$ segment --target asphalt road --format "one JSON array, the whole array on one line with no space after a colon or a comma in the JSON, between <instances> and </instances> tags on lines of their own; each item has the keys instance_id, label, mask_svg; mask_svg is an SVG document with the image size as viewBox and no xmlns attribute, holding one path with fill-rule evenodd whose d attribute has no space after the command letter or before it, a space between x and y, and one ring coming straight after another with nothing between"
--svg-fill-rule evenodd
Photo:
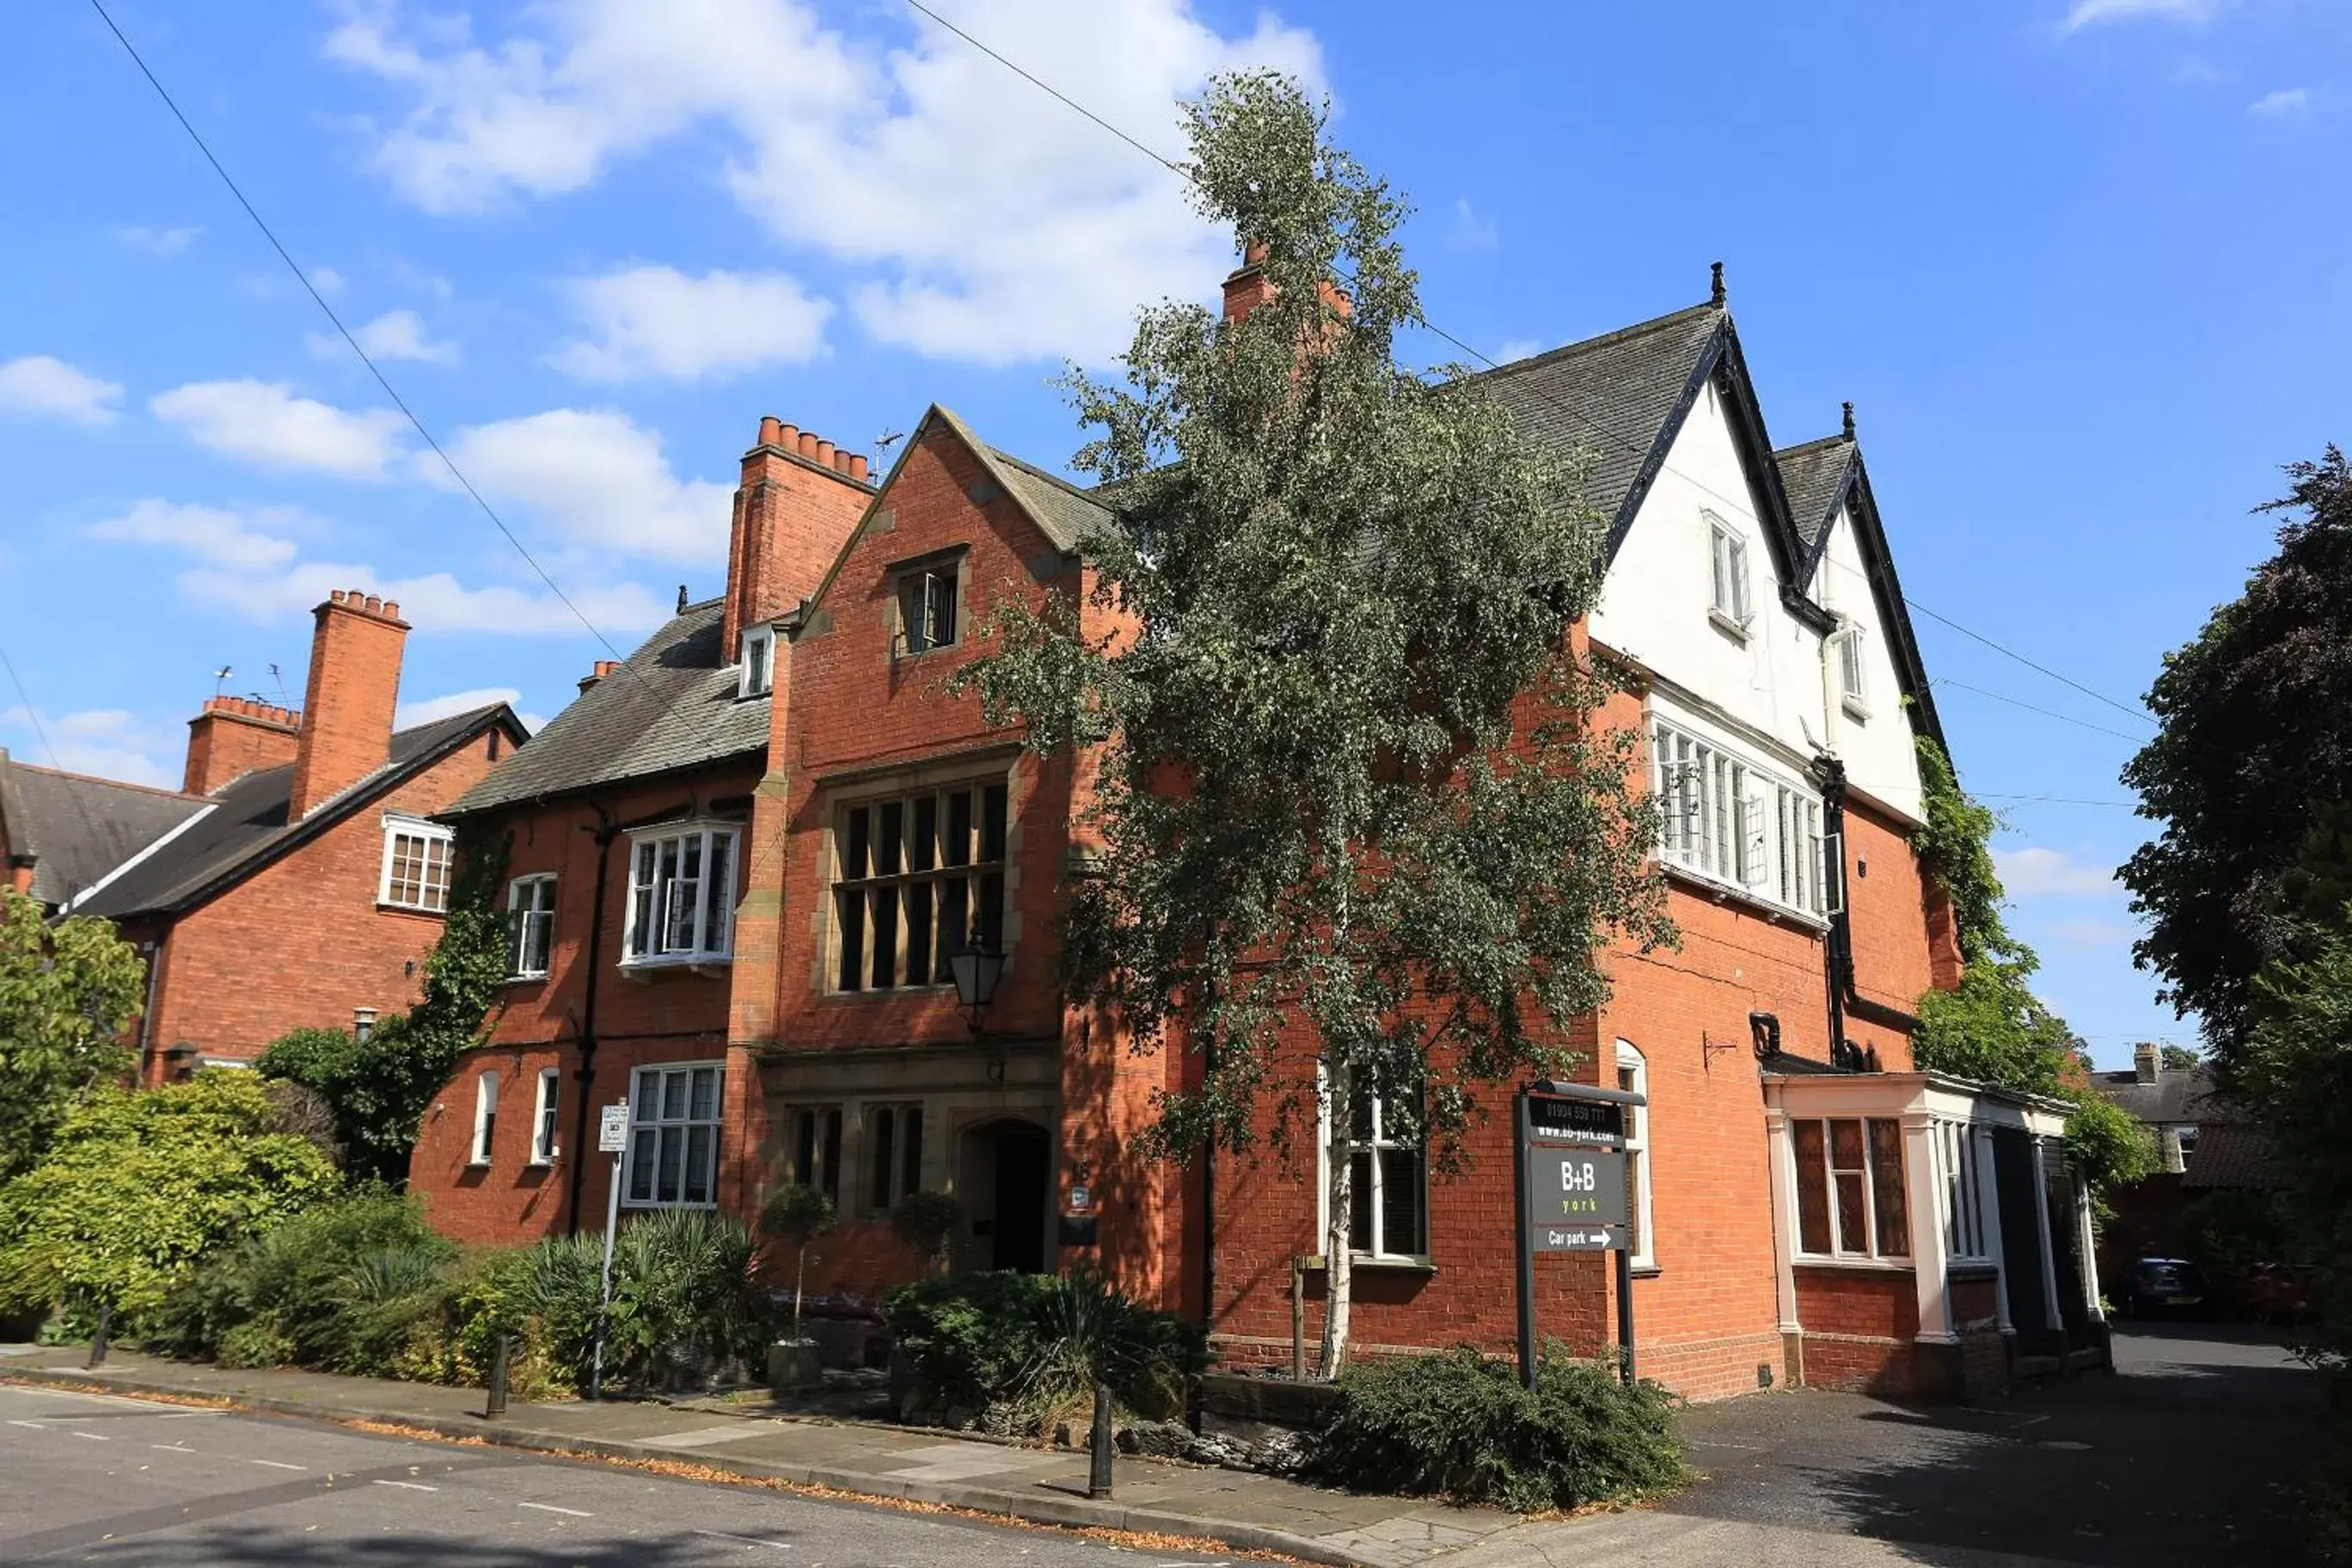
<instances>
[{"instance_id":1,"label":"asphalt road","mask_svg":"<svg viewBox=\"0 0 2352 1568\"><path fill-rule=\"evenodd\" d=\"M1211 1563L1222 1559L1129 1550L1066 1535L788 1495L750 1487L698 1483L500 1449L412 1441L285 1419L189 1410L133 1399L0 1387L0 1563L213 1565L479 1568L699 1568L747 1564L800 1568L967 1568L1003 1563L1034 1566Z\"/></svg>"}]
</instances>

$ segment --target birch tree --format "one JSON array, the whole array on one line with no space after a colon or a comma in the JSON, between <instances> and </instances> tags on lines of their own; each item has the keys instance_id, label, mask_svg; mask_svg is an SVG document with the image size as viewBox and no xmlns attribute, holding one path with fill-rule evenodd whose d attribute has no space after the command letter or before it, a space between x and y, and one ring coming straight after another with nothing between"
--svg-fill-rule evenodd
<instances>
[{"instance_id":1,"label":"birch tree","mask_svg":"<svg viewBox=\"0 0 2352 1568\"><path fill-rule=\"evenodd\" d=\"M1023 723L1034 751L1089 752L1100 783L1082 829L1097 848L1068 890L1062 956L1070 994L1123 1016L1134 1049L1195 1052L1198 1085L1160 1094L1151 1150L1181 1160L1210 1145L1314 1165L1303 1131L1324 1140L1327 1295L1321 1371L1336 1377L1349 1342L1354 1126L1376 1099L1391 1136L1426 1140L1443 1170L1455 1167L1483 1087L1570 1068L1563 1031L1608 994L1596 955L1612 939L1651 946L1675 940L1646 853L1654 820L1633 788L1633 741L1587 721L1605 688L1570 635L1597 594L1596 527L1571 460L1533 442L1457 369L1417 373L1398 363L1398 340L1423 321L1416 282L1396 239L1406 205L1328 138L1327 116L1287 78L1250 73L1218 79L1185 110L1191 189L1205 218L1250 241L1263 302L1237 321L1182 301L1145 308L1117 377L1069 374L1066 384L1092 437L1075 464L1100 479L1118 521L1088 542L1085 601L1000 595L984 628L992 644L960 678L998 721Z\"/></svg>"}]
</instances>

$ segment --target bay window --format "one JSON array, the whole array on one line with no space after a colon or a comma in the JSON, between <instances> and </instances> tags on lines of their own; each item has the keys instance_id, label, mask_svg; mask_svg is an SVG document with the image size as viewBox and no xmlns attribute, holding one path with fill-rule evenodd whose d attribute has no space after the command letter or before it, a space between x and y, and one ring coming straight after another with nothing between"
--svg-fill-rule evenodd
<instances>
[{"instance_id":1,"label":"bay window","mask_svg":"<svg viewBox=\"0 0 2352 1568\"><path fill-rule=\"evenodd\" d=\"M1682 725L1661 718L1654 722L1652 743L1653 789L1662 815L1659 854L1670 864L1808 915L1822 916L1831 908L1822 804L1817 792L1782 777Z\"/></svg>"},{"instance_id":2,"label":"bay window","mask_svg":"<svg viewBox=\"0 0 2352 1568\"><path fill-rule=\"evenodd\" d=\"M625 964L725 961L731 953L738 828L732 826L699 825L644 830L633 837L623 961Z\"/></svg>"},{"instance_id":3,"label":"bay window","mask_svg":"<svg viewBox=\"0 0 2352 1568\"><path fill-rule=\"evenodd\" d=\"M417 818L387 816L384 822L384 850L378 900L387 906L438 914L446 912L452 872L453 831L449 827Z\"/></svg>"},{"instance_id":4,"label":"bay window","mask_svg":"<svg viewBox=\"0 0 2352 1568\"><path fill-rule=\"evenodd\" d=\"M1800 1255L1820 1258L1904 1260L1911 1256L1901 1123L1894 1118L1800 1119L1790 1123L1797 1172Z\"/></svg>"}]
</instances>

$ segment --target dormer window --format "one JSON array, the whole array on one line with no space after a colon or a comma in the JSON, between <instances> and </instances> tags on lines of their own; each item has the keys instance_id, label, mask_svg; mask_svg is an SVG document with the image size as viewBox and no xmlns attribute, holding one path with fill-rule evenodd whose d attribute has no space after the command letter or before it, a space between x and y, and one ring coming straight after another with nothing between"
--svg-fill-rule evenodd
<instances>
[{"instance_id":1,"label":"dormer window","mask_svg":"<svg viewBox=\"0 0 2352 1568\"><path fill-rule=\"evenodd\" d=\"M909 656L953 646L958 640L959 582L956 563L950 563L907 572L900 579L898 591L903 647Z\"/></svg>"},{"instance_id":2,"label":"dormer window","mask_svg":"<svg viewBox=\"0 0 2352 1568\"><path fill-rule=\"evenodd\" d=\"M747 698L767 694L772 689L775 630L770 625L746 628L742 634L740 653L739 695Z\"/></svg>"},{"instance_id":3,"label":"dormer window","mask_svg":"<svg viewBox=\"0 0 2352 1568\"><path fill-rule=\"evenodd\" d=\"M1711 569L1710 618L1738 635L1745 636L1751 617L1746 542L1742 535L1721 519L1707 512Z\"/></svg>"}]
</instances>

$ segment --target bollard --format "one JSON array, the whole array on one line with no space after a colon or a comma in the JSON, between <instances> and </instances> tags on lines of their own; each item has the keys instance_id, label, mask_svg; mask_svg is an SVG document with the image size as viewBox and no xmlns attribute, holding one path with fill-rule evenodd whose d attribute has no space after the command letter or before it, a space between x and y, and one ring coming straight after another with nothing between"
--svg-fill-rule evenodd
<instances>
[{"instance_id":1,"label":"bollard","mask_svg":"<svg viewBox=\"0 0 2352 1568\"><path fill-rule=\"evenodd\" d=\"M508 1400L509 1341L508 1335L501 1333L495 1339L484 1415L487 1419L498 1419L506 1414Z\"/></svg>"},{"instance_id":2,"label":"bollard","mask_svg":"<svg viewBox=\"0 0 2352 1568\"><path fill-rule=\"evenodd\" d=\"M106 1361L108 1350L112 1310L110 1302L100 1302L87 1367L92 1369L102 1366Z\"/></svg>"},{"instance_id":3,"label":"bollard","mask_svg":"<svg viewBox=\"0 0 2352 1568\"><path fill-rule=\"evenodd\" d=\"M1107 1499L1112 1497L1112 1471L1113 1455L1111 1392L1107 1384L1099 1382L1095 1386L1090 1468L1087 1494L1089 1499Z\"/></svg>"}]
</instances>

